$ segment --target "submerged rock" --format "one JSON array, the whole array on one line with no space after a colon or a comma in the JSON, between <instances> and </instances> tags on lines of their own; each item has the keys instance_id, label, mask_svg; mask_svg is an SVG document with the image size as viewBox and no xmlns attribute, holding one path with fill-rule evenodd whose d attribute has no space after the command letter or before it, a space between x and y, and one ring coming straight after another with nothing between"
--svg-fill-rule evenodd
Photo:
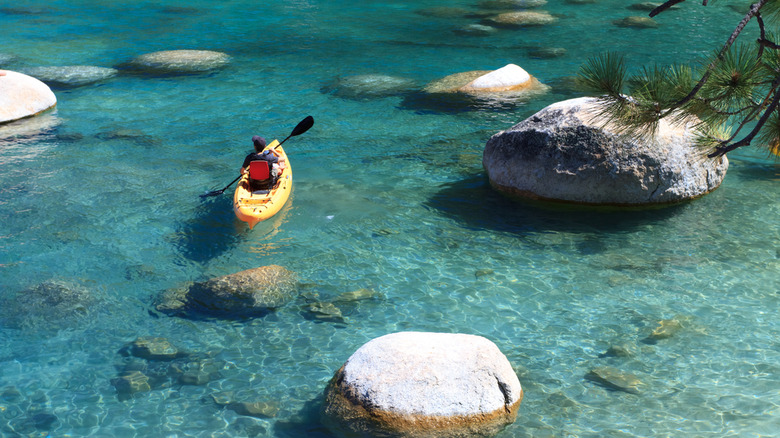
<instances>
[{"instance_id":1,"label":"submerged rock","mask_svg":"<svg viewBox=\"0 0 780 438\"><path fill-rule=\"evenodd\" d=\"M559 19L546 12L526 11L520 11L516 12L509 12L500 14L490 18L487 20L492 24L507 27L517 27L538 26L547 25L555 22Z\"/></svg>"},{"instance_id":2,"label":"submerged rock","mask_svg":"<svg viewBox=\"0 0 780 438\"><path fill-rule=\"evenodd\" d=\"M205 50L171 50L169 51L162 51L145 54L137 57L127 63L122 65L123 68L140 73L161 74L190 74L201 73L225 67L230 62L230 58L227 54L220 52Z\"/></svg>"},{"instance_id":3,"label":"submerged rock","mask_svg":"<svg viewBox=\"0 0 780 438\"><path fill-rule=\"evenodd\" d=\"M180 351L166 339L161 337L141 337L125 346L120 352L125 355L129 355L148 360L170 360L188 355Z\"/></svg>"},{"instance_id":4,"label":"submerged rock","mask_svg":"<svg viewBox=\"0 0 780 438\"><path fill-rule=\"evenodd\" d=\"M566 55L567 49L559 47L542 47L542 48L529 49L529 55L534 58L540 58L544 59L561 57Z\"/></svg>"},{"instance_id":5,"label":"submerged rock","mask_svg":"<svg viewBox=\"0 0 780 438\"><path fill-rule=\"evenodd\" d=\"M0 70L0 124L36 115L54 107L57 102L56 96L46 84L36 78L17 72L5 70Z\"/></svg>"},{"instance_id":6,"label":"submerged rock","mask_svg":"<svg viewBox=\"0 0 780 438\"><path fill-rule=\"evenodd\" d=\"M49 280L21 291L11 298L3 300L0 304L0 313L5 321L13 328L61 329L78 326L87 321L92 308L97 304L97 300L89 290L78 284L63 280Z\"/></svg>"},{"instance_id":7,"label":"submerged rock","mask_svg":"<svg viewBox=\"0 0 780 438\"><path fill-rule=\"evenodd\" d=\"M306 308L308 318L317 321L332 322L341 323L345 322L345 319L340 308L330 302L317 302L308 304Z\"/></svg>"},{"instance_id":8,"label":"submerged rock","mask_svg":"<svg viewBox=\"0 0 780 438\"><path fill-rule=\"evenodd\" d=\"M638 377L632 374L624 372L613 367L605 366L592 369L586 374L585 378L609 389L625 392L638 395L644 389L645 385Z\"/></svg>"},{"instance_id":9,"label":"submerged rock","mask_svg":"<svg viewBox=\"0 0 780 438\"><path fill-rule=\"evenodd\" d=\"M515 421L523 395L520 383L508 360L493 343L483 337L461 334L402 332L376 338L359 348L336 373L326 388L322 420L334 433L353 436L447 437L452 436L491 436Z\"/></svg>"},{"instance_id":10,"label":"submerged rock","mask_svg":"<svg viewBox=\"0 0 780 438\"><path fill-rule=\"evenodd\" d=\"M445 18L457 18L466 16L471 12L467 9L458 7L444 6L437 7L433 7L420 9L415 12L420 15L428 17Z\"/></svg>"},{"instance_id":11,"label":"submerged rock","mask_svg":"<svg viewBox=\"0 0 780 438\"><path fill-rule=\"evenodd\" d=\"M139 371L128 371L111 380L111 383L115 388L120 397L120 399L133 394L141 392L147 392L152 390L151 386L149 382L149 377Z\"/></svg>"},{"instance_id":12,"label":"submerged rock","mask_svg":"<svg viewBox=\"0 0 780 438\"><path fill-rule=\"evenodd\" d=\"M484 9L497 9L501 10L516 9L525 9L542 7L547 4L547 0L483 0L478 3L478 7Z\"/></svg>"},{"instance_id":13,"label":"submerged rock","mask_svg":"<svg viewBox=\"0 0 780 438\"><path fill-rule=\"evenodd\" d=\"M481 24L470 24L453 30L453 32L460 35L473 36L488 36L494 34L499 31L494 27L490 26Z\"/></svg>"},{"instance_id":14,"label":"submerged rock","mask_svg":"<svg viewBox=\"0 0 780 438\"><path fill-rule=\"evenodd\" d=\"M625 27L641 29L646 28L656 28L660 25L656 21L649 17L637 16L632 16L621 19L613 21L613 24L619 27Z\"/></svg>"},{"instance_id":15,"label":"submerged rock","mask_svg":"<svg viewBox=\"0 0 780 438\"><path fill-rule=\"evenodd\" d=\"M376 98L390 96L408 92L416 87L416 82L410 79L406 78L377 74L367 74L363 75L359 75L340 77L324 87L323 91L339 97L352 99L369 98Z\"/></svg>"},{"instance_id":16,"label":"submerged rock","mask_svg":"<svg viewBox=\"0 0 780 438\"><path fill-rule=\"evenodd\" d=\"M276 416L280 409L278 402L269 402L261 401L259 402L232 402L226 405L227 409L232 410L240 415L256 417L257 418L271 418Z\"/></svg>"},{"instance_id":17,"label":"submerged rock","mask_svg":"<svg viewBox=\"0 0 780 438\"><path fill-rule=\"evenodd\" d=\"M243 318L263 315L274 309L282 306L292 300L297 295L298 283L294 273L280 266L272 265L251 269L193 284L187 290L177 289L167 291L159 297L154 307L161 312L182 316L205 315L230 318Z\"/></svg>"},{"instance_id":18,"label":"submerged rock","mask_svg":"<svg viewBox=\"0 0 780 438\"><path fill-rule=\"evenodd\" d=\"M653 344L660 340L668 339L674 336L683 329L687 318L678 316L674 318L662 320L658 322L658 326L654 329L649 336L642 341L649 344Z\"/></svg>"},{"instance_id":19,"label":"submerged rock","mask_svg":"<svg viewBox=\"0 0 780 438\"><path fill-rule=\"evenodd\" d=\"M591 205L638 206L673 204L697 198L717 188L725 176L728 165L727 157L709 158L693 141L695 132L693 123L671 124L665 119L660 122L658 132L650 138L638 140L624 137L612 124L607 124L596 116L597 100L593 98L578 98L552 104L511 128L496 134L487 142L483 156L483 163L492 186L500 191L520 197Z\"/></svg>"},{"instance_id":20,"label":"submerged rock","mask_svg":"<svg viewBox=\"0 0 780 438\"><path fill-rule=\"evenodd\" d=\"M111 68L92 66L78 66L58 66L36 67L25 70L25 73L38 79L52 86L65 87L76 87L94 83L116 76L119 70Z\"/></svg>"}]
</instances>

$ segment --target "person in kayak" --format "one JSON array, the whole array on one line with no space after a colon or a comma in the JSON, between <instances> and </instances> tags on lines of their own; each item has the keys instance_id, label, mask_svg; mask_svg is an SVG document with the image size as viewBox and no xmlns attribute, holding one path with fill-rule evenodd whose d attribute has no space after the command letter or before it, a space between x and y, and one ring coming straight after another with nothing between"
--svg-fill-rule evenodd
<instances>
[{"instance_id":1,"label":"person in kayak","mask_svg":"<svg viewBox=\"0 0 780 438\"><path fill-rule=\"evenodd\" d=\"M252 139L255 151L246 156L240 170L241 175L248 172L251 161L264 161L268 162L270 173L270 178L263 180L259 180L251 179L249 180L252 190L257 190L268 189L274 185L278 177L279 171L278 158L271 150L263 151L266 146L266 142L263 137L256 135L252 137Z\"/></svg>"}]
</instances>

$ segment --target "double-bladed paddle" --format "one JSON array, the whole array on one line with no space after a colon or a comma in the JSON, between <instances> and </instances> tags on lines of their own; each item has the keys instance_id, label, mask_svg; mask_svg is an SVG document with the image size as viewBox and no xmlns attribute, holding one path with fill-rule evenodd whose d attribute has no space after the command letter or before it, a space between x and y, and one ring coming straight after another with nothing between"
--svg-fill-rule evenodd
<instances>
[{"instance_id":1,"label":"double-bladed paddle","mask_svg":"<svg viewBox=\"0 0 780 438\"><path fill-rule=\"evenodd\" d=\"M308 130L313 126L314 120L312 116L308 116L300 122L296 126L293 130L290 135L283 140L276 146L274 148L281 146L283 143L291 137L299 135L304 133ZM220 195L227 189L242 177L244 175L239 175L239 176L222 189L212 191L199 195L202 198Z\"/></svg>"}]
</instances>

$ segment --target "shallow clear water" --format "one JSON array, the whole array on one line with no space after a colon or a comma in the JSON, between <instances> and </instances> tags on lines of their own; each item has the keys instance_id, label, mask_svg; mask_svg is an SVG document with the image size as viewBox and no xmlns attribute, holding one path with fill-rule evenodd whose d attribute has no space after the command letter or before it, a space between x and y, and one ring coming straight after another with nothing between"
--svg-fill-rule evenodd
<instances>
[{"instance_id":1,"label":"shallow clear water","mask_svg":"<svg viewBox=\"0 0 780 438\"><path fill-rule=\"evenodd\" d=\"M98 299L76 323L62 324L42 309L26 309L20 329L6 308L0 334L0 436L328 436L316 418L317 403L329 378L359 346L378 336L407 329L481 334L496 343L515 367L526 394L518 418L501 436L775 436L780 428L780 305L780 228L777 220L780 165L751 149L732 154L727 178L718 190L690 204L646 212L599 212L545 208L511 202L490 190L481 168L481 151L488 138L553 102L579 96L564 85L587 57L607 49L628 54L628 64L691 62L725 40L740 17L725 0L705 8L693 2L659 17L657 30L614 27L612 20L639 14L617 0L580 5L550 0L545 9L561 17L556 24L477 37L452 32L478 18L432 16L425 9L444 6L480 11L473 1L261 2L135 2L56 0L47 3L20 1L0 11L1 54L14 56L0 67L14 70L47 65L114 66L146 52L174 49L207 49L229 53L232 63L225 69L202 75L162 77L124 75L80 88L56 89L57 111L0 130L0 297L5 299L51 278L83 286ZM247 321L192 320L161 315L152 309L155 296L188 283L274 263L295 271L306 286L305 295L268 316ZM514 62L554 88L549 94L529 102L471 104L431 102L416 93L355 99L331 86L339 76L382 73L407 79L418 87L455 72L496 69ZM306 114L315 116L313 129L284 143L296 175L293 196L280 214L251 231L232 216L229 193L202 201L197 195L232 181L254 134L283 139ZM140 336L164 337L183 351L212 355L220 374L204 385L163 384L160 388L121 400L111 382L125 362L119 350ZM345 322L318 321L305 310L313 293L323 302L357 289L373 289L379 298L341 305ZM609 390L584 378L590 369L606 364L637 376L647 387L638 395ZM235 400L272 402L279 411L269 419L243 416L214 402L226 392ZM670 338L653 343L646 339L662 320L680 321L682 328ZM530 55L538 47L566 47L566 56L541 60ZM614 344L634 352L629 358L603 355Z\"/></svg>"}]
</instances>

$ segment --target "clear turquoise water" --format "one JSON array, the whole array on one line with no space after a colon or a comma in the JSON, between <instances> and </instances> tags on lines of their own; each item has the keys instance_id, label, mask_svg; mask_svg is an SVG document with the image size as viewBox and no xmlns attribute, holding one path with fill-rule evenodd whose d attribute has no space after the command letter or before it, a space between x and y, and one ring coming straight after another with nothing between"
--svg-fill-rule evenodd
<instances>
[{"instance_id":1,"label":"clear turquoise water","mask_svg":"<svg viewBox=\"0 0 780 438\"><path fill-rule=\"evenodd\" d=\"M58 65L114 66L142 53L173 49L209 49L230 54L231 66L210 74L161 78L121 75L96 85L57 90L58 109L35 120L51 127L31 136L0 130L0 298L53 278L83 285L99 299L80 323L58 328L41 314L23 329L0 323L0 436L267 436L272 437L329 436L316 419L317 403L329 378L359 346L378 336L404 330L474 333L494 341L514 365L526 393L518 418L501 436L777 436L780 429L780 274L780 227L777 222L780 165L754 150L730 154L731 167L721 188L698 201L664 210L629 213L556 210L514 203L490 190L480 164L486 139L553 102L579 96L564 85L586 57L607 50L628 53L628 62L692 62L725 39L740 17L725 0L704 8L694 2L660 17L657 30L614 27L613 20L640 13L626 9L627 1L608 0L582 5L550 0L545 9L561 17L557 24L474 37L451 32L476 18L440 18L418 13L427 7L450 6L478 10L472 1L372 1L349 4L333 1L191 1L185 9L176 2L20 1L0 11L1 53L14 56L5 69ZM365 287L382 297L342 306L345 323L315 321L303 297L266 317L247 321L199 321L156 315L151 304L162 291L195 281L274 263L292 269L322 301ZM551 93L529 102L498 105L437 105L413 95L350 99L328 92L327 85L340 76L380 73L406 78L420 85L460 71L495 69L514 62L554 88ZM255 134L282 139L309 113L316 118L312 130L284 144L296 173L293 197L279 216L250 230L233 218L229 194L203 201L197 195L231 181ZM168 385L121 401L111 383L122 363L121 347L140 336L160 336L188 352L213 353L220 375L204 385ZM647 387L640 395L611 391L584 378L589 370L606 364L637 376ZM242 416L213 402L212 396L229 392L237 400L275 402L279 413L267 419ZM683 322L681 331L652 344L646 338L665 318ZM537 60L528 53L535 47L565 47L565 57ZM603 356L611 345L625 345L634 353L629 357Z\"/></svg>"}]
</instances>

